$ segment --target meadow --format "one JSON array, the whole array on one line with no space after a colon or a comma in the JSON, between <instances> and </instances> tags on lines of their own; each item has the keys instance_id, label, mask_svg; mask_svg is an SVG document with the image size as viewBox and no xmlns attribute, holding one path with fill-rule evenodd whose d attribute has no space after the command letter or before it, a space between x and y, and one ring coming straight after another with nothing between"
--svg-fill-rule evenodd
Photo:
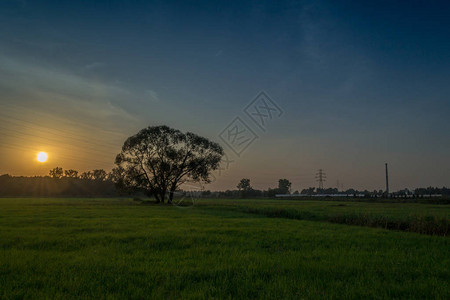
<instances>
[{"instance_id":1,"label":"meadow","mask_svg":"<svg viewBox=\"0 0 450 300\"><path fill-rule=\"evenodd\" d=\"M414 203L377 203L322 201L268 200L198 200L193 207L179 207L167 205L155 205L130 199L112 199L0 198L0 299L75 299L84 298L107 299L140 299L144 298L177 299L183 298L204 299L214 298L251 299L259 298L282 299L376 299L394 298L415 299L450 299L450 239L435 232L419 233L407 228L389 228L370 223L349 225L349 221L339 221L341 216L356 216L375 219L381 216L386 220L407 223L418 219L447 226L450 214L450 206Z\"/></svg>"}]
</instances>

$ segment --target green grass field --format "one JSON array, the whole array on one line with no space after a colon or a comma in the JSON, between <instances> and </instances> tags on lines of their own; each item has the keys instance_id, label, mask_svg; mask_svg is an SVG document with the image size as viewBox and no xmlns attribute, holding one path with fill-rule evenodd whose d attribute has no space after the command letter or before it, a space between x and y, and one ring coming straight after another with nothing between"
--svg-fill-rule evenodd
<instances>
[{"instance_id":1,"label":"green grass field","mask_svg":"<svg viewBox=\"0 0 450 300\"><path fill-rule=\"evenodd\" d=\"M450 206L442 205L279 200L200 200L191 208L149 205L126 199L0 199L0 299L73 299L77 298L108 299L131 299L154 298L168 299L193 298L207 299L211 298L340 299L378 299L393 298L416 299L450 299L450 239L446 237L368 227L331 223L332 216L355 214L384 215L391 219L406 220L416 216L449 221Z\"/></svg>"}]
</instances>

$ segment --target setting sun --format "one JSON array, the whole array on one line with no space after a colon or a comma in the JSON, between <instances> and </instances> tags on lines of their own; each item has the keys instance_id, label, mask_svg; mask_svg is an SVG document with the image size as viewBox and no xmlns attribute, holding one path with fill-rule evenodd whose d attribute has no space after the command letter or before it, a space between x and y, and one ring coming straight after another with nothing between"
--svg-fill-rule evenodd
<instances>
[{"instance_id":1,"label":"setting sun","mask_svg":"<svg viewBox=\"0 0 450 300\"><path fill-rule=\"evenodd\" d=\"M38 161L44 163L42 162L46 162L48 158L48 154L45 152L39 152L37 155L37 159Z\"/></svg>"}]
</instances>

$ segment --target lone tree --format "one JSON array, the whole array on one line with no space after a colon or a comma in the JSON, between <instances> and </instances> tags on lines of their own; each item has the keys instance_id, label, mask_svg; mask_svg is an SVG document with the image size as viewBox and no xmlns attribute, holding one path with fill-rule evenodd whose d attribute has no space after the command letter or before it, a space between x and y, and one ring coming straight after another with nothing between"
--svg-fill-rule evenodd
<instances>
[{"instance_id":1,"label":"lone tree","mask_svg":"<svg viewBox=\"0 0 450 300\"><path fill-rule=\"evenodd\" d=\"M237 186L238 189L241 197L243 198L247 196L248 194L252 189L250 182L250 179L246 178L242 178Z\"/></svg>"},{"instance_id":2,"label":"lone tree","mask_svg":"<svg viewBox=\"0 0 450 300\"><path fill-rule=\"evenodd\" d=\"M291 189L291 182L287 179L279 179L278 185L278 189L280 193L285 194L289 194Z\"/></svg>"},{"instance_id":3,"label":"lone tree","mask_svg":"<svg viewBox=\"0 0 450 300\"><path fill-rule=\"evenodd\" d=\"M250 184L250 179L244 178L243 179L242 178L237 186L238 190L241 191L247 191L252 189L251 185Z\"/></svg>"},{"instance_id":4,"label":"lone tree","mask_svg":"<svg viewBox=\"0 0 450 300\"><path fill-rule=\"evenodd\" d=\"M121 188L129 190L143 190L150 194L154 195L158 203L164 203L166 198L170 204L173 199L174 191L187 181L202 182L210 182L210 173L218 168L224 152L220 145L205 138L189 132L185 133L167 126L151 126L140 131L126 140L122 148L121 153L117 155L115 162L117 166L113 171L115 181Z\"/></svg>"}]
</instances>

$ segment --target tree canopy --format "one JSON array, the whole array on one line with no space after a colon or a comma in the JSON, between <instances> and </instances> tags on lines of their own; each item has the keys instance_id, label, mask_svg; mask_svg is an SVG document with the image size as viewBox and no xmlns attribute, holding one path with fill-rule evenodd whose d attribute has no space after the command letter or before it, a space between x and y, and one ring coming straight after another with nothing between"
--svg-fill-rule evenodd
<instances>
[{"instance_id":1,"label":"tree canopy","mask_svg":"<svg viewBox=\"0 0 450 300\"><path fill-rule=\"evenodd\" d=\"M151 126L141 130L135 135L128 138L123 145L121 153L117 155L115 162L117 166L113 171L113 177L119 187L130 190L143 190L156 198L157 202L164 203L165 199L172 203L174 193L182 184L188 181L199 182L210 182L210 176L212 171L218 168L224 152L220 145L205 138L190 132L185 133L167 126Z\"/></svg>"},{"instance_id":2,"label":"tree canopy","mask_svg":"<svg viewBox=\"0 0 450 300\"><path fill-rule=\"evenodd\" d=\"M56 167L52 169L49 172L49 176L53 178L60 178L64 176L64 172L62 168L60 167Z\"/></svg>"},{"instance_id":3,"label":"tree canopy","mask_svg":"<svg viewBox=\"0 0 450 300\"><path fill-rule=\"evenodd\" d=\"M278 185L279 193L285 194L289 194L290 192L291 186L291 182L287 179L279 179Z\"/></svg>"},{"instance_id":4,"label":"tree canopy","mask_svg":"<svg viewBox=\"0 0 450 300\"><path fill-rule=\"evenodd\" d=\"M250 183L250 179L244 178L243 179L242 178L237 186L238 190L241 191L241 190L246 191L251 190L252 188Z\"/></svg>"}]
</instances>

